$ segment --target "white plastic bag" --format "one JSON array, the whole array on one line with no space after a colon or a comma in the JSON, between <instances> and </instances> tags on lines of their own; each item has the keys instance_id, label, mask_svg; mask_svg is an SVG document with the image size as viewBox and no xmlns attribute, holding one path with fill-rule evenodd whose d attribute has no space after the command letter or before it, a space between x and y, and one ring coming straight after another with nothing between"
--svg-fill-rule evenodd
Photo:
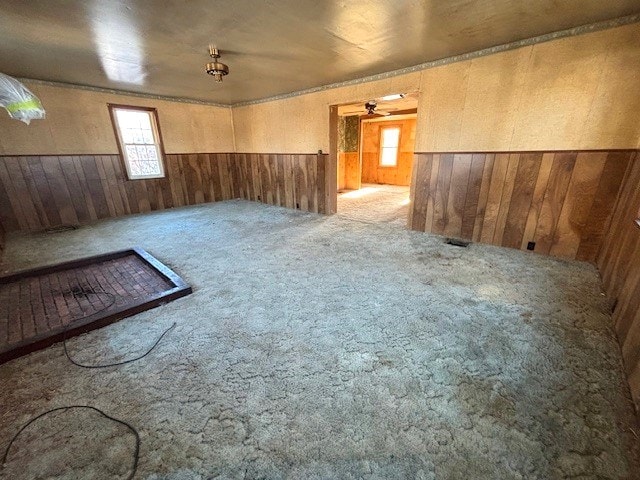
<instances>
[{"instance_id":1,"label":"white plastic bag","mask_svg":"<svg viewBox=\"0 0 640 480\"><path fill-rule=\"evenodd\" d=\"M45 111L39 99L20 82L13 78L0 72L0 106L5 108L8 112L10 117L21 121L29 125L31 120L45 118Z\"/></svg>"}]
</instances>

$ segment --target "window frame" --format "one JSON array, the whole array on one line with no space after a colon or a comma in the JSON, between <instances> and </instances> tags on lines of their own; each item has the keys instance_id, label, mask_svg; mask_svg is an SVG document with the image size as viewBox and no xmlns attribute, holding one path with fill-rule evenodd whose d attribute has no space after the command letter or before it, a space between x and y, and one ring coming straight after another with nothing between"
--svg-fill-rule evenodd
<instances>
[{"instance_id":1,"label":"window frame","mask_svg":"<svg viewBox=\"0 0 640 480\"><path fill-rule=\"evenodd\" d=\"M402 135L402 124L399 123L395 124L390 124L384 125L380 127L379 136L379 149L378 168L398 168L400 151ZM396 156L394 165L383 165L382 160L384 151L383 138L383 130L398 130L398 144L396 148Z\"/></svg>"},{"instance_id":2,"label":"window frame","mask_svg":"<svg viewBox=\"0 0 640 480\"><path fill-rule=\"evenodd\" d=\"M164 145L156 108L152 107L107 103L113 128L118 148L120 159L128 181L130 181L166 178L167 174L165 156ZM115 111L119 109L124 110L144 111L150 114L152 128L159 150L159 162L161 173L160 175L134 176L131 173L124 148L125 143L122 139Z\"/></svg>"}]
</instances>

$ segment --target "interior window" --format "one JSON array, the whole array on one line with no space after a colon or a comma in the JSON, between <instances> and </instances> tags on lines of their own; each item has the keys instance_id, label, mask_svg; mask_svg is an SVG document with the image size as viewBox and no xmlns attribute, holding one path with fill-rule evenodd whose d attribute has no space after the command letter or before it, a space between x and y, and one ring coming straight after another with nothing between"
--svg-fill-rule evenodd
<instances>
[{"instance_id":1,"label":"interior window","mask_svg":"<svg viewBox=\"0 0 640 480\"><path fill-rule=\"evenodd\" d=\"M394 167L397 166L397 161L399 145L400 131L400 127L381 127L380 154L380 166Z\"/></svg>"},{"instance_id":2,"label":"interior window","mask_svg":"<svg viewBox=\"0 0 640 480\"><path fill-rule=\"evenodd\" d=\"M137 179L160 178L165 176L163 161L163 151L158 126L157 115L155 109L151 108L123 106L110 105L111 116L116 131L120 150L126 169L128 178L132 180Z\"/></svg>"}]
</instances>

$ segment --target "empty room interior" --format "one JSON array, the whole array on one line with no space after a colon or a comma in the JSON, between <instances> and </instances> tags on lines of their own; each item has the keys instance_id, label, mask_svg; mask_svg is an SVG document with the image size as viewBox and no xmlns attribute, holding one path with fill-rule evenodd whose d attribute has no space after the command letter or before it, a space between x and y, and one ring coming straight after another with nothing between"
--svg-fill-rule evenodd
<instances>
[{"instance_id":1,"label":"empty room interior","mask_svg":"<svg viewBox=\"0 0 640 480\"><path fill-rule=\"evenodd\" d=\"M415 140L418 94L414 92L385 95L377 100L372 100L339 106L337 130L338 146L338 196L337 212L354 220L375 222L394 223L402 226L406 225L410 200L410 187Z\"/></svg>"},{"instance_id":2,"label":"empty room interior","mask_svg":"<svg viewBox=\"0 0 640 480\"><path fill-rule=\"evenodd\" d=\"M255 1L35 0L0 2L0 470L0 479L640 479L640 0L541 0L536 2L464 0Z\"/></svg>"}]
</instances>

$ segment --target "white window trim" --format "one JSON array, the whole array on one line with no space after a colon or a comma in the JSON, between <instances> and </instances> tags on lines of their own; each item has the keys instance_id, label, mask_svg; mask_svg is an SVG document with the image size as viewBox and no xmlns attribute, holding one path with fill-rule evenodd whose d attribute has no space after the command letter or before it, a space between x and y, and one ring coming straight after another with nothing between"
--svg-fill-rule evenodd
<instances>
[{"instance_id":1,"label":"white window trim","mask_svg":"<svg viewBox=\"0 0 640 480\"><path fill-rule=\"evenodd\" d=\"M120 154L123 163L129 180L138 180L162 178L166 178L166 173L164 165L164 151L157 118L157 111L153 108L142 107L123 105L117 105L109 104L112 122L117 137ZM146 112L149 116L151 123L154 140L154 146L156 147L160 172L159 174L143 175L135 175L131 172L126 150L126 145L139 145L137 144L125 143L121 133L120 127L116 113L118 110L125 111L131 111Z\"/></svg>"}]
</instances>

